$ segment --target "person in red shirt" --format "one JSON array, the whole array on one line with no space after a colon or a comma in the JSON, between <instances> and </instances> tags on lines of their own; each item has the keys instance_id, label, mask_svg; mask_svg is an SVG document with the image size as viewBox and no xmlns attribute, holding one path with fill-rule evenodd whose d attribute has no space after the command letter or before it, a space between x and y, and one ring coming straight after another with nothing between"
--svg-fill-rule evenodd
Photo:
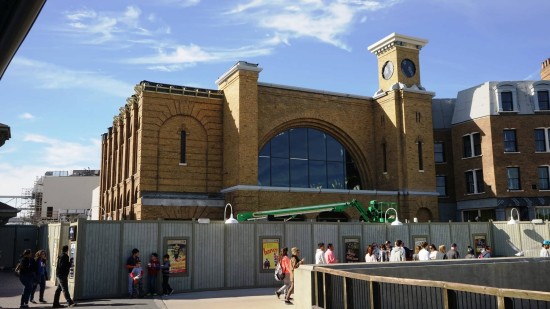
<instances>
[{"instance_id":1,"label":"person in red shirt","mask_svg":"<svg viewBox=\"0 0 550 309\"><path fill-rule=\"evenodd\" d=\"M280 251L279 262L281 265L282 271L285 276L283 280L283 286L276 291L275 293L278 299L282 293L283 294L284 294L286 299L286 295L291 284L290 277L290 260L288 256L288 249L289 248L285 247Z\"/></svg>"},{"instance_id":2,"label":"person in red shirt","mask_svg":"<svg viewBox=\"0 0 550 309\"><path fill-rule=\"evenodd\" d=\"M334 252L334 247L332 243L330 243L327 245L327 249L325 253L325 260L327 264L331 264L339 262L336 260L333 250Z\"/></svg>"},{"instance_id":3,"label":"person in red shirt","mask_svg":"<svg viewBox=\"0 0 550 309\"><path fill-rule=\"evenodd\" d=\"M148 266L147 271L148 269L148 291L147 296L157 296L156 289L157 286L156 281L158 274L160 270L160 262L158 258L158 254L156 253L152 253L151 256L150 260L147 266Z\"/></svg>"}]
</instances>

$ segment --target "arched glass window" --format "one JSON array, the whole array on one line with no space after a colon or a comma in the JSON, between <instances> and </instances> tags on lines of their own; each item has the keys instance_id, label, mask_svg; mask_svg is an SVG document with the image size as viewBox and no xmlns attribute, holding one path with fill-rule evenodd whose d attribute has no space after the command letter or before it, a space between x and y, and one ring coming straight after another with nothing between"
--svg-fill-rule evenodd
<instances>
[{"instance_id":1,"label":"arched glass window","mask_svg":"<svg viewBox=\"0 0 550 309\"><path fill-rule=\"evenodd\" d=\"M357 168L351 156L339 142L327 133L312 128L295 128L280 133L271 139L260 151L258 163L258 185L263 186L338 189L361 189L361 182Z\"/></svg>"}]
</instances>

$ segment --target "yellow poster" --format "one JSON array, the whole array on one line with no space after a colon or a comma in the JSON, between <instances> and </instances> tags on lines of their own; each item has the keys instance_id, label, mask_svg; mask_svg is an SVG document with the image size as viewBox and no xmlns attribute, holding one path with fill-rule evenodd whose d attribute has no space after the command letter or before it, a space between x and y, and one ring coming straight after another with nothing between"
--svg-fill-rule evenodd
<instances>
[{"instance_id":1,"label":"yellow poster","mask_svg":"<svg viewBox=\"0 0 550 309\"><path fill-rule=\"evenodd\" d=\"M187 266L186 262L187 254L187 239L180 239L178 240L167 240L167 254L169 255L170 267L170 274L185 274L187 271Z\"/></svg>"},{"instance_id":2,"label":"yellow poster","mask_svg":"<svg viewBox=\"0 0 550 309\"><path fill-rule=\"evenodd\" d=\"M263 238L262 241L262 270L274 270L278 262L279 256L280 243L280 239L276 238Z\"/></svg>"}]
</instances>

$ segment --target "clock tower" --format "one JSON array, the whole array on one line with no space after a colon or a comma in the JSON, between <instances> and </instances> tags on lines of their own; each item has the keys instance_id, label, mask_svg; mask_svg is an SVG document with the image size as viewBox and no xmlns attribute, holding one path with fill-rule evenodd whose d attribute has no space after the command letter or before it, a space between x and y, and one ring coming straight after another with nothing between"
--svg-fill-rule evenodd
<instances>
[{"instance_id":1,"label":"clock tower","mask_svg":"<svg viewBox=\"0 0 550 309\"><path fill-rule=\"evenodd\" d=\"M379 73L378 74L380 91L387 91L399 87L400 83L407 87L417 86L421 90L419 58L419 52L421 48L425 46L428 42L427 40L393 33L368 47L368 50L377 56Z\"/></svg>"},{"instance_id":2,"label":"clock tower","mask_svg":"<svg viewBox=\"0 0 550 309\"><path fill-rule=\"evenodd\" d=\"M398 191L399 218L417 218L421 221L438 220L438 201L435 183L435 171L432 114L432 99L435 94L426 90L421 86L419 52L429 41L422 39L393 33L368 47L368 50L377 56L379 88L373 99L374 103L375 156L378 163L375 168L376 190Z\"/></svg>"}]
</instances>

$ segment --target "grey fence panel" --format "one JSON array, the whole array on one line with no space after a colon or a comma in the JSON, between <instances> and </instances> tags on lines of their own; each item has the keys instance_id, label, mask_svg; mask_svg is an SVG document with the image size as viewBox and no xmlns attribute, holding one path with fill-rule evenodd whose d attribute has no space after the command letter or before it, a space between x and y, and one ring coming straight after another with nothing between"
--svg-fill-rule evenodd
<instances>
[{"instance_id":1,"label":"grey fence panel","mask_svg":"<svg viewBox=\"0 0 550 309\"><path fill-rule=\"evenodd\" d=\"M394 244L394 242L398 239L405 241L405 242L406 247L411 245L406 243L409 238L409 225L396 226L392 226L388 224L387 227L387 240L388 240Z\"/></svg>"},{"instance_id":2,"label":"grey fence panel","mask_svg":"<svg viewBox=\"0 0 550 309\"><path fill-rule=\"evenodd\" d=\"M363 227L364 232L363 233L365 245L371 244L371 243L375 242L379 244L383 243L384 241L388 239L387 231L387 227L385 224L367 223L369 224L364 224Z\"/></svg>"},{"instance_id":3,"label":"grey fence panel","mask_svg":"<svg viewBox=\"0 0 550 309\"><path fill-rule=\"evenodd\" d=\"M467 249L468 245L472 246L472 240L469 233L469 227L468 223L450 223L451 234L450 237L450 241L449 245L455 242L458 246L458 251L462 259L467 253ZM449 250L451 247L446 248Z\"/></svg>"},{"instance_id":4,"label":"grey fence panel","mask_svg":"<svg viewBox=\"0 0 550 309\"><path fill-rule=\"evenodd\" d=\"M430 225L425 223L412 223L410 224L409 225L409 231L410 237L407 244L409 248L414 249L415 244L414 242L414 238L426 237L426 241L430 243Z\"/></svg>"},{"instance_id":5,"label":"grey fence panel","mask_svg":"<svg viewBox=\"0 0 550 309\"><path fill-rule=\"evenodd\" d=\"M521 231L522 227L520 224L514 225L509 225L506 223L500 223L494 223L492 228L493 246L493 255L498 256L512 256L518 252L513 248L515 247L519 249L519 250L523 250L522 246L523 247L521 239ZM538 255L538 249L537 252Z\"/></svg>"},{"instance_id":6,"label":"grey fence panel","mask_svg":"<svg viewBox=\"0 0 550 309\"><path fill-rule=\"evenodd\" d=\"M166 238L177 238L182 237L187 238L188 242L187 261L188 275L184 276L171 276L169 282L172 288L178 291L186 291L192 289L192 276L197 273L194 273L193 256L191 253L195 249L195 245L193 241L193 222L185 221L163 221L159 222L160 228L158 244L159 257L167 253L164 245ZM159 276L159 285L161 281Z\"/></svg>"},{"instance_id":7,"label":"grey fence panel","mask_svg":"<svg viewBox=\"0 0 550 309\"><path fill-rule=\"evenodd\" d=\"M548 228L547 224L520 223L519 225L521 229L521 239L525 256L532 257L538 257L541 249L543 240L547 239Z\"/></svg>"},{"instance_id":8,"label":"grey fence panel","mask_svg":"<svg viewBox=\"0 0 550 309\"><path fill-rule=\"evenodd\" d=\"M226 225L222 222L216 222L208 224L195 224L194 229L194 242L191 250L193 257L193 266L192 275L193 285L194 289L212 289L224 287L224 265L225 255L223 242L225 229L233 228L235 226Z\"/></svg>"},{"instance_id":9,"label":"grey fence panel","mask_svg":"<svg viewBox=\"0 0 550 309\"><path fill-rule=\"evenodd\" d=\"M119 259L121 268L123 269L122 273L124 277L123 282L127 282L128 271L125 267L127 259L131 254L132 248L137 248L140 252L140 258L142 262L142 268L147 272L147 263L149 260L151 253L156 252L158 253L158 222L151 222L143 221L138 223L138 221L122 221L122 247L121 258ZM127 284L123 284L125 288L120 292L128 293ZM147 284L144 280L144 288L147 288Z\"/></svg>"},{"instance_id":10,"label":"grey fence panel","mask_svg":"<svg viewBox=\"0 0 550 309\"><path fill-rule=\"evenodd\" d=\"M48 227L47 225L43 225L39 227L38 228L38 241L37 248L40 249L46 250L46 252L48 256L49 259L50 255L50 252L48 252L48 242L49 232Z\"/></svg>"},{"instance_id":11,"label":"grey fence panel","mask_svg":"<svg viewBox=\"0 0 550 309\"><path fill-rule=\"evenodd\" d=\"M14 268L17 263L17 258L21 253L15 251L15 238L16 230L14 227L6 226L1 226L0 229L0 268Z\"/></svg>"},{"instance_id":12,"label":"grey fence panel","mask_svg":"<svg viewBox=\"0 0 550 309\"><path fill-rule=\"evenodd\" d=\"M113 297L120 296L121 292L126 292L126 289L120 292L120 286L126 287L125 281L127 272L123 265L117 262L125 258L118 249L121 247L121 223L111 222L88 221L83 224L79 224L79 233L85 233L84 242L78 244L78 255L84 255L77 266L75 273L77 279L76 288L79 292L77 296L84 299L104 297ZM121 269L124 269L123 277L121 277Z\"/></svg>"},{"instance_id":13,"label":"grey fence panel","mask_svg":"<svg viewBox=\"0 0 550 309\"><path fill-rule=\"evenodd\" d=\"M289 255L291 255L290 251L292 247L296 247L300 249L300 257L305 259L305 264L312 264L315 262L315 258L313 254L308 254L316 247L313 244L311 232L311 223L298 223L290 222L285 225L286 233L287 244L289 245Z\"/></svg>"},{"instance_id":14,"label":"grey fence panel","mask_svg":"<svg viewBox=\"0 0 550 309\"><path fill-rule=\"evenodd\" d=\"M339 225L335 223L320 222L318 223L312 223L311 227L312 231L312 248L307 251L309 256L313 258L319 242L323 242L327 246L330 242L336 246L342 241L338 238L339 230ZM342 257L338 256L338 248L336 248L336 257L341 260ZM308 263L314 263L314 260L309 260Z\"/></svg>"},{"instance_id":15,"label":"grey fence panel","mask_svg":"<svg viewBox=\"0 0 550 309\"><path fill-rule=\"evenodd\" d=\"M447 250L450 249L451 242L451 238L450 223L432 223L430 229L431 234L430 237L430 243L433 243L437 248L441 245L445 245Z\"/></svg>"},{"instance_id":16,"label":"grey fence panel","mask_svg":"<svg viewBox=\"0 0 550 309\"><path fill-rule=\"evenodd\" d=\"M254 250L256 241L255 236L255 223L246 223L229 226L225 229L225 237L224 241L225 245L225 266L224 264L226 278L225 279L225 286L230 288L239 287L249 287L255 285L255 275L260 269L261 263L257 257L261 249Z\"/></svg>"}]
</instances>

